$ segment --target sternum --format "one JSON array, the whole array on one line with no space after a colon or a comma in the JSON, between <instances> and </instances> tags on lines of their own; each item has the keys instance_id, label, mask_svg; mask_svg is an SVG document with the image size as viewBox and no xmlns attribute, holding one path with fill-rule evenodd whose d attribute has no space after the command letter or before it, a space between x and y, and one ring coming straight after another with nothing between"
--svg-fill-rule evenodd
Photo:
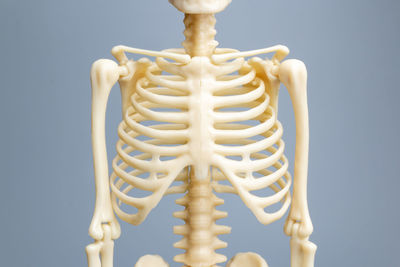
<instances>
[{"instance_id":1,"label":"sternum","mask_svg":"<svg viewBox=\"0 0 400 267\"><path fill-rule=\"evenodd\" d=\"M209 171L209 163L212 156L213 148L213 139L211 129L213 127L212 104L212 96L207 87L203 86L200 79L191 96L191 102L189 114L190 114L190 148L194 171L195 175L197 179L206 179Z\"/></svg>"},{"instance_id":2,"label":"sternum","mask_svg":"<svg viewBox=\"0 0 400 267\"><path fill-rule=\"evenodd\" d=\"M197 179L205 179L209 171L210 161L213 155L214 141L213 131L214 121L213 87L215 82L215 76L211 69L211 64L209 58L205 57L194 57L188 65L184 69L185 75L187 78L186 84L190 93L188 106L189 140L189 151L195 175Z\"/></svg>"}]
</instances>

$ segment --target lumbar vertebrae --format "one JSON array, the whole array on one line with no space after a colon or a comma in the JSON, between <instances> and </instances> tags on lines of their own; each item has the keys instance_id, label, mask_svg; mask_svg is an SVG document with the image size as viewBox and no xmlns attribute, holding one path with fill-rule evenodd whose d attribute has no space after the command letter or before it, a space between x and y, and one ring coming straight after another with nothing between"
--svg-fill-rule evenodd
<instances>
[{"instance_id":1,"label":"lumbar vertebrae","mask_svg":"<svg viewBox=\"0 0 400 267\"><path fill-rule=\"evenodd\" d=\"M226 212L219 211L215 207L224 203L213 192L238 194L262 224L268 224L281 218L289 207L291 200L290 188L292 180L288 170L288 162L283 153L282 126L277 119L278 105L278 92L281 81L287 88L293 101L296 122L296 146L293 200L285 226L285 233L291 237L292 267L313 267L316 246L308 240L313 229L307 206L308 122L306 91L306 70L304 64L297 60L282 61L288 53L288 49L280 45L264 49L245 52L217 48L214 13L222 10L232 1L228 0L169 0L172 4L185 14L185 33L184 49L171 49L158 52L119 46L113 48L112 53L120 64L102 58L93 64L91 75L93 93L92 104L92 134L96 185L96 206L89 233L96 241L87 247L89 267L112 267L113 241L120 236L120 228L114 212L123 220L134 225L141 224L165 194L187 193L175 202L185 208L173 215L186 223L175 227L173 233L184 236L182 240L176 243L175 247L186 250L184 254L175 256L175 261L194 267L209 267L227 261L226 257L214 251L228 245L217 237L230 232L230 227L217 225L216 221L227 216ZM113 172L109 180L104 129L107 100L111 89L118 80L121 88L123 119L118 129L117 155L112 162ZM228 266L267 266L266 262L256 253L240 253L228 262ZM136 267L169 266L160 256L146 255L137 262ZM156 57L155 63L145 58L135 61L127 59L126 52ZM274 52L272 59L244 58ZM272 189L270 195L262 196L255 192L267 188ZM268 213L264 209L275 204L280 206L276 212ZM132 196L133 189L147 192L146 196ZM133 213L124 210L123 206L135 207L137 211ZM230 185L222 182L228 180ZM182 184L173 185L177 181Z\"/></svg>"}]
</instances>

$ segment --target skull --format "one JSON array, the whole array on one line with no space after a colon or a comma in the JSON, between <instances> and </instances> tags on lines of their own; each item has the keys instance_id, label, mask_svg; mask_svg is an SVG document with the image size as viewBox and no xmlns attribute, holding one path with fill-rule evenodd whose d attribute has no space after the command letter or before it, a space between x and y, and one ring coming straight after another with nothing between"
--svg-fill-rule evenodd
<instances>
[{"instance_id":1,"label":"skull","mask_svg":"<svg viewBox=\"0 0 400 267\"><path fill-rule=\"evenodd\" d=\"M189 14L208 14L217 13L223 10L230 4L232 0L169 0L169 2L182 12Z\"/></svg>"}]
</instances>

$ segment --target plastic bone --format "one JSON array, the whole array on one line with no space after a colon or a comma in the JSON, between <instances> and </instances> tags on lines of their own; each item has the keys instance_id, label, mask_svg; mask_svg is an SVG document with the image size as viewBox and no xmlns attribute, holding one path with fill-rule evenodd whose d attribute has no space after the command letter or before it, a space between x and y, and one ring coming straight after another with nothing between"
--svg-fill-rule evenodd
<instances>
[{"instance_id":1,"label":"plastic bone","mask_svg":"<svg viewBox=\"0 0 400 267\"><path fill-rule=\"evenodd\" d=\"M88 267L113 267L113 241L120 236L120 227L115 214L122 220L134 225L141 224L166 194L186 194L175 202L185 208L174 213L175 217L183 220L185 224L174 227L174 233L184 238L173 246L186 252L174 257L175 261L194 267L210 267L226 261L227 257L215 251L228 245L219 239L219 235L230 233L230 227L216 224L217 220L226 217L228 213L215 209L225 201L216 196L214 192L237 194L260 222L266 225L280 219L289 209L289 214L284 227L285 233L291 237L291 267L313 267L316 246L308 240L313 230L307 203L308 127L307 94L307 72L304 64L298 60L283 61L289 52L287 47L279 45L263 49L242 52L233 49L217 48L214 13L221 11L229 4L230 0L169 0L172 4L185 14L184 48L153 51L122 46L113 47L112 53L118 62L102 59L95 62L91 70L92 92L92 133L96 191L95 209L89 233L96 241L87 247ZM284 153L283 128L278 119L278 96L281 83L288 89L293 105L296 123L296 148L293 180L288 171L288 161ZM113 172L109 178L105 136L105 116L108 96L112 88L118 81L121 89L122 105L122 121L118 128L117 156L112 160ZM226 266L269 266L260 256L254 253L239 253ZM160 256L146 255L137 261L136 266L169 266ZM154 62L145 57L136 61L128 59L127 52L156 58ZM263 54L272 54L271 59L255 57ZM279 207L268 213L267 207ZM293 197L290 191L293 182Z\"/></svg>"},{"instance_id":2,"label":"plastic bone","mask_svg":"<svg viewBox=\"0 0 400 267\"><path fill-rule=\"evenodd\" d=\"M228 262L227 267L244 267L242 266L251 267L268 267L268 265L264 259L259 255L255 253L239 253L236 255Z\"/></svg>"},{"instance_id":3,"label":"plastic bone","mask_svg":"<svg viewBox=\"0 0 400 267\"><path fill-rule=\"evenodd\" d=\"M160 256L156 255L146 255L142 257L141 257L135 265L135 267L169 267L169 266Z\"/></svg>"}]
</instances>

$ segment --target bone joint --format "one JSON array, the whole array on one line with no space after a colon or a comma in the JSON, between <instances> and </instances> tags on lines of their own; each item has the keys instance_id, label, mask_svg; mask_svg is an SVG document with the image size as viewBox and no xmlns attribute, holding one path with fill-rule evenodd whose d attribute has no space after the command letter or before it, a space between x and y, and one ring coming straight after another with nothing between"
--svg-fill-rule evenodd
<instances>
[{"instance_id":1,"label":"bone joint","mask_svg":"<svg viewBox=\"0 0 400 267\"><path fill-rule=\"evenodd\" d=\"M229 193L238 195L261 223L267 225L282 218L289 211L284 228L285 233L291 237L291 267L313 267L316 245L308 240L313 230L307 203L308 130L307 87L307 72L304 64L298 60L284 60L289 51L285 46L279 45L267 48L243 52L232 49L217 48L214 14L223 10L231 0L169 0L173 5L185 14L185 40L182 48L152 51L122 46L113 47L112 53L118 62L102 59L95 62L91 70L92 92L92 133L96 191L96 203L89 234L96 241L87 247L88 267L113 267L113 243L121 234L118 218L133 225L141 224L166 194L186 194L175 202L184 208L173 215L184 223L174 227L174 233L183 237L174 246L185 251L174 257L175 261L191 267L212 267L227 261L227 257L215 251L228 245L219 239L219 235L230 234L230 227L217 224L216 220L227 217L227 213L215 208L225 202L215 193ZM284 153L283 128L278 119L278 96L281 82L288 89L293 105L296 123L296 147L293 179L288 170L289 163ZM105 118L108 96L112 88L118 82L121 88L122 108L122 120L117 130L119 139L116 145L116 155L111 164L113 171L109 176L105 136ZM228 262L227 267L268 267L267 262L258 254L250 252L238 254ZM159 255L145 255L136 262L136 267L169 266ZM131 53L154 57L155 61L145 58L135 61L128 58L127 53ZM271 58L262 59L256 56L271 53ZM293 183L293 195L290 189Z\"/></svg>"}]
</instances>

